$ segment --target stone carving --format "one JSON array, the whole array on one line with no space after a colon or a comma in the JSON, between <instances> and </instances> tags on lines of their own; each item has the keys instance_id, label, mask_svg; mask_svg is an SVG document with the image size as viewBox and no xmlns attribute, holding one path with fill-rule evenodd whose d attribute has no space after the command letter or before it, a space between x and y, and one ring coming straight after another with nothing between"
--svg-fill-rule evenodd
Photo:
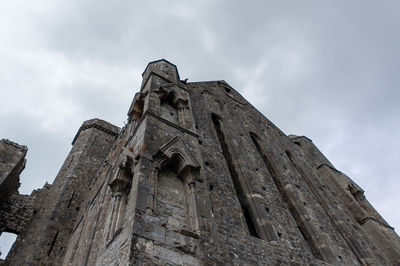
<instances>
[{"instance_id":1,"label":"stone carving","mask_svg":"<svg viewBox=\"0 0 400 266\"><path fill-rule=\"evenodd\" d=\"M190 222L185 224L182 229L190 232L191 231L198 234L200 229L199 227L196 202L195 197L195 193L196 177L200 166L180 137L175 137L160 148L159 152L154 156L157 173L157 184L162 184L156 188L157 192L163 189L170 191L170 195L165 195L168 197L175 193L177 198L171 203L175 203L179 202L183 210L184 213L179 216L187 216ZM163 184L168 180L170 180L176 184ZM161 200L156 197L156 201ZM167 168L167 174L165 172Z\"/></svg>"},{"instance_id":2,"label":"stone carving","mask_svg":"<svg viewBox=\"0 0 400 266\"><path fill-rule=\"evenodd\" d=\"M133 173L132 172L133 162L133 158L127 155L126 155L119 165L116 174L109 184L111 188L113 201L112 204L111 218L109 232L109 239L111 239L115 233L120 229L121 225L121 221L123 217L126 203L126 199L132 180Z\"/></svg>"}]
</instances>

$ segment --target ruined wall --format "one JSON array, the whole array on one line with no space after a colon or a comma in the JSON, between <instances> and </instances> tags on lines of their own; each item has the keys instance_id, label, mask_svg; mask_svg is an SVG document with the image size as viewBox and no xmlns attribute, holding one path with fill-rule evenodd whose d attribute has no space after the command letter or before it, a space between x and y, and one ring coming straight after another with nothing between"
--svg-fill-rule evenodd
<instances>
[{"instance_id":1,"label":"ruined wall","mask_svg":"<svg viewBox=\"0 0 400 266\"><path fill-rule=\"evenodd\" d=\"M13 142L5 139L1 139L0 142L0 202L5 200L13 193L17 192L19 185L19 176L25 166L26 161L25 157L27 152L27 147Z\"/></svg>"},{"instance_id":2,"label":"ruined wall","mask_svg":"<svg viewBox=\"0 0 400 266\"><path fill-rule=\"evenodd\" d=\"M293 136L289 138L223 81L191 83L181 82L175 66L165 61L159 61L149 64L144 73L141 91L137 93L128 112L128 124L123 130L107 160L108 167L99 178L80 220L75 227L63 265L111 265L115 264L150 265L180 265L219 264L245 265L252 264L306 264L361 265L394 264L399 257L397 251L398 236L376 212L365 204L364 209L368 208L370 214L358 218L355 208L344 195L352 196L347 187L350 183L356 186L349 178L340 176L327 177L321 170L321 165L338 172L307 138ZM382 226L368 231L364 225L366 217L375 217L373 221ZM394 244L390 249L382 248L382 242ZM383 229L391 238L379 236Z\"/></svg>"},{"instance_id":3,"label":"ruined wall","mask_svg":"<svg viewBox=\"0 0 400 266\"><path fill-rule=\"evenodd\" d=\"M376 240L379 231L367 232L356 218L346 199L341 199L339 195L347 192L347 187L338 188L332 182L335 177L326 180L318 167L322 164L334 168L325 157L310 143L302 147L289 138L223 81L181 84L178 80L171 80L171 74L165 75L159 73L173 66L163 66L158 62L148 67L147 71L153 67L159 71L145 73L144 77L153 77L154 81L144 80L142 90L148 103L148 108L155 116L147 117L149 130L146 137L150 154L157 154L157 144L167 143L172 136L181 136L186 147L191 150L199 163L199 168L195 185L196 209L200 232L197 238L187 239L181 237L183 244L192 242L193 250L183 248L181 243L167 244L172 239L180 239L176 235L171 238L168 221L162 222L163 212L157 213L157 186L157 182L148 180L147 195L154 204L147 205L146 213L138 218L153 221L144 223L149 229L137 232L137 242L142 249L136 247L137 260L157 264L171 263L186 264L185 258L192 256L206 264L213 262L232 264L262 264L266 265L282 263L317 264L336 264L359 265L395 264L399 258L398 251L399 238L396 233L377 218L382 226L378 229L390 232L391 238L382 235ZM167 85L179 94L189 93L188 109L195 120L189 133L171 108L162 108L163 96L159 95ZM391 242L393 247L389 249L377 242ZM180 184L171 181L176 190L181 192ZM173 209L170 215L179 217Z\"/></svg>"},{"instance_id":4,"label":"ruined wall","mask_svg":"<svg viewBox=\"0 0 400 266\"><path fill-rule=\"evenodd\" d=\"M391 264L396 264L400 256L400 243L399 238L392 227L386 222L367 200L364 195L364 191L350 178L333 167L330 163L316 147L312 143L309 139L302 137L298 137L292 136L291 138L297 146L301 147L303 153L316 169L319 178L322 182L315 182L316 186L323 187L322 191L329 191L332 195L323 194L323 198L327 199L327 205L331 202L341 202L338 208L342 208L351 216L343 219L343 223L353 224L353 228L361 229L367 237L367 241L371 241L372 246L380 251ZM358 247L351 246L355 251ZM350 241L352 237L348 237Z\"/></svg>"},{"instance_id":5,"label":"ruined wall","mask_svg":"<svg viewBox=\"0 0 400 266\"><path fill-rule=\"evenodd\" d=\"M93 119L83 123L76 136L73 142L73 146L68 156L60 170L51 187L44 196L45 200L36 203L36 210L34 216L29 223L19 235L12 249L7 257L7 262L11 265L60 265L65 252L65 247L69 238L70 232L82 202L85 199L88 185L96 175L99 168L118 134L118 128L104 121L97 119Z\"/></svg>"},{"instance_id":6,"label":"ruined wall","mask_svg":"<svg viewBox=\"0 0 400 266\"><path fill-rule=\"evenodd\" d=\"M232 265L398 265L400 261L400 238L364 197L364 191L348 177L336 169L307 137L287 136L266 118L224 81L196 82L188 83L180 80L176 66L165 60L150 62L145 70L140 91L136 94L128 111L128 124L117 134L116 128L103 121L91 120L84 123L74 140L74 145L53 185L46 191L37 195L46 195L47 201L34 200L38 212L32 215L28 230L22 231L7 261L12 265ZM32 197L11 199L14 204L29 205Z\"/></svg>"}]
</instances>

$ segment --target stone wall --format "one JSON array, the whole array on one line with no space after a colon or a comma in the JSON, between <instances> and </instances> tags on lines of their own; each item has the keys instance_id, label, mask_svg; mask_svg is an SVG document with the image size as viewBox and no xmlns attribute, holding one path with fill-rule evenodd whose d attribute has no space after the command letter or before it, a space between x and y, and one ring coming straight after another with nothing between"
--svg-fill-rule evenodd
<instances>
[{"instance_id":1,"label":"stone wall","mask_svg":"<svg viewBox=\"0 0 400 266\"><path fill-rule=\"evenodd\" d=\"M104 121L98 119L95 119L84 122L74 139L72 149L60 170L51 187L46 191L45 200L36 203L34 216L29 224L20 233L12 249L8 255L7 260L10 265L59 265L63 258L69 236L82 202L85 198L87 193L87 187L95 176L110 148L119 132L118 128Z\"/></svg>"},{"instance_id":2,"label":"stone wall","mask_svg":"<svg viewBox=\"0 0 400 266\"><path fill-rule=\"evenodd\" d=\"M101 120L89 120L83 124L73 141L73 147L52 186L34 196L11 195L9 203L10 213L21 225L21 232L6 262L12 265L398 265L400 261L400 238L364 197L364 191L348 177L336 169L307 137L287 136L224 81L192 82L180 81L176 66L165 60L150 62L145 70L140 91L136 94L128 111L128 123L121 130ZM22 211L25 205L30 210L27 215Z\"/></svg>"},{"instance_id":3,"label":"stone wall","mask_svg":"<svg viewBox=\"0 0 400 266\"><path fill-rule=\"evenodd\" d=\"M25 158L27 151L27 147L13 142L5 139L1 139L0 142L0 201L4 201L13 193L17 192L19 185L19 176L25 166Z\"/></svg>"}]
</instances>

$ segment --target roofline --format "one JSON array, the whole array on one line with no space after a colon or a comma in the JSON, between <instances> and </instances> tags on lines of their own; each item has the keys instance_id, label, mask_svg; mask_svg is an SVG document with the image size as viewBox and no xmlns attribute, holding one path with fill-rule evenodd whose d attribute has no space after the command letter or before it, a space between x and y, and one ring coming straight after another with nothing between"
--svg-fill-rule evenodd
<instances>
[{"instance_id":1,"label":"roofline","mask_svg":"<svg viewBox=\"0 0 400 266\"><path fill-rule=\"evenodd\" d=\"M167 63L171 65L175 68L178 78L179 81L180 79L178 69L176 65L167 60L163 58L161 59L155 60L148 63L145 69L142 74L142 78L143 77L148 68L150 64L156 63L161 61L165 61Z\"/></svg>"}]
</instances>

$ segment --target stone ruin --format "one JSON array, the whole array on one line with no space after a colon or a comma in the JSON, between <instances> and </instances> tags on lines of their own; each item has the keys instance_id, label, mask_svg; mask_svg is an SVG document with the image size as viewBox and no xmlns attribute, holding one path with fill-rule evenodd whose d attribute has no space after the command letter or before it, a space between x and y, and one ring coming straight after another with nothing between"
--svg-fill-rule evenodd
<instances>
[{"instance_id":1,"label":"stone ruin","mask_svg":"<svg viewBox=\"0 0 400 266\"><path fill-rule=\"evenodd\" d=\"M346 175L335 168L307 137L286 135L258 111L225 81L189 82L180 80L176 66L165 60L158 60L148 64L144 72L140 91L136 94L128 111L128 123L121 129L100 119L85 120L72 142L72 148L54 181L29 195L18 194L19 176L24 167L27 148L7 140L0 141L0 232L11 232L19 235L2 265L269 265L400 265L400 238L363 195L364 191Z\"/></svg>"}]
</instances>

